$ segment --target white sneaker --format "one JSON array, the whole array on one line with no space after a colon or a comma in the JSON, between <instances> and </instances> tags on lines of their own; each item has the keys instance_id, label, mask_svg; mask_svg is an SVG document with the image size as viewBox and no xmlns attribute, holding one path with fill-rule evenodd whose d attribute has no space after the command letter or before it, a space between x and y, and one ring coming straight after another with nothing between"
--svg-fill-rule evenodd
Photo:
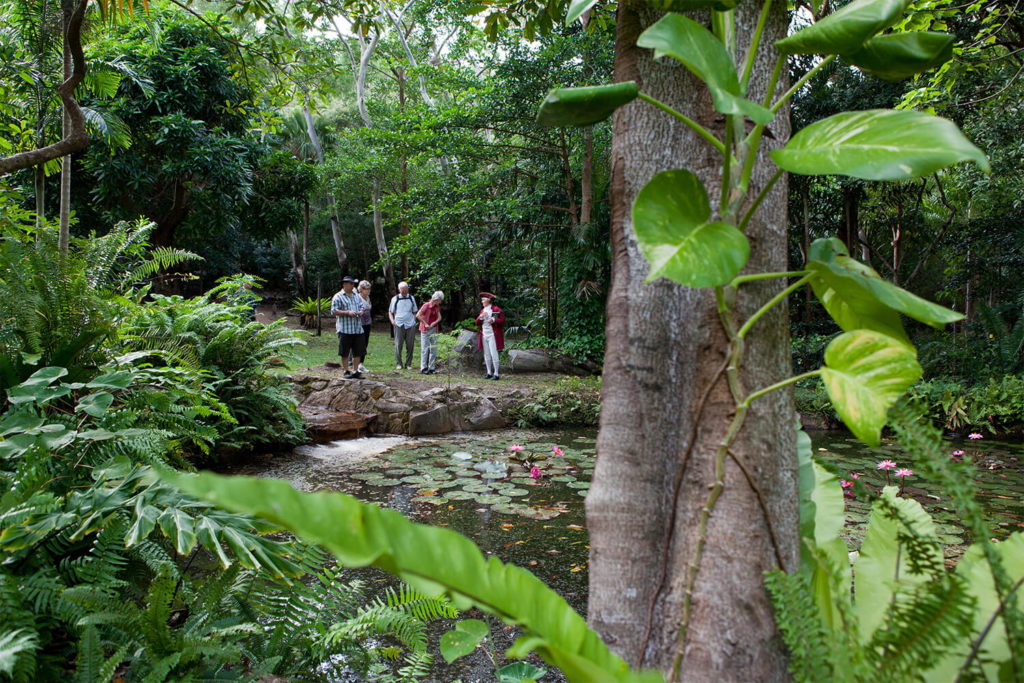
<instances>
[{"instance_id":1,"label":"white sneaker","mask_svg":"<svg viewBox=\"0 0 1024 683\"><path fill-rule=\"evenodd\" d=\"M403 368L403 366L401 365L397 365L396 368L396 370L402 370Z\"/></svg>"},{"instance_id":2,"label":"white sneaker","mask_svg":"<svg viewBox=\"0 0 1024 683\"><path fill-rule=\"evenodd\" d=\"M361 362L358 367L358 372L363 373L367 373L369 372L367 368Z\"/></svg>"}]
</instances>

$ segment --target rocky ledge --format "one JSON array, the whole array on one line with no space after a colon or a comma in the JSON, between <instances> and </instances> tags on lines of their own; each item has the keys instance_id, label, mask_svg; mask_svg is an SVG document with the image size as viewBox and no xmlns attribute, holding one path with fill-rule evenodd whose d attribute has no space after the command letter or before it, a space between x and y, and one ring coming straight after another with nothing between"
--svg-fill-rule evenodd
<instances>
[{"instance_id":1,"label":"rocky ledge","mask_svg":"<svg viewBox=\"0 0 1024 683\"><path fill-rule=\"evenodd\" d=\"M451 388L437 387L417 392L403 391L378 381L329 378L307 375L298 375L291 378L313 442L321 442L361 435L369 432L404 435L442 434L454 431L470 431L503 428L506 423L499 409L491 399L466 387L456 386Z\"/></svg>"}]
</instances>

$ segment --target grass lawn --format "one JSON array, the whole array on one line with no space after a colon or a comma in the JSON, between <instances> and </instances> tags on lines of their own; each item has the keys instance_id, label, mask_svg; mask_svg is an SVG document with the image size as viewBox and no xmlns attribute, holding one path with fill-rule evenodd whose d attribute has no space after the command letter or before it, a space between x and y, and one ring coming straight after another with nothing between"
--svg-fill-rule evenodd
<instances>
[{"instance_id":1,"label":"grass lawn","mask_svg":"<svg viewBox=\"0 0 1024 683\"><path fill-rule=\"evenodd\" d=\"M551 386L567 376L553 373L514 375L508 372L508 358L506 350L501 353L502 380L494 383L484 379L485 369L481 366L479 372L453 371L449 375L439 362L437 374L426 376L419 373L420 341L417 333L412 366L409 370L399 371L395 369L394 343L388 331L375 329L371 332L365 364L369 371L365 378L386 382L397 379L423 382L432 386L439 386L448 382L466 385L489 386L500 386L501 381L506 381L537 388ZM286 363L279 371L288 374L306 373L310 374L341 375L341 370L324 368L323 363L329 360L338 361L338 339L333 327L325 319L323 334L317 338L315 331L300 329L299 333L306 346L295 349L293 354L296 358Z\"/></svg>"}]
</instances>

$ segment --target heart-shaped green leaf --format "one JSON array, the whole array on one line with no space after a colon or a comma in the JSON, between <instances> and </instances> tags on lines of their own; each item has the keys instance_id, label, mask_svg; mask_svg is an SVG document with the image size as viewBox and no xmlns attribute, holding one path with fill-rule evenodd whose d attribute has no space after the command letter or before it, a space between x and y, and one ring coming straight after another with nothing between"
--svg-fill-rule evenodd
<instances>
[{"instance_id":1,"label":"heart-shaped green leaf","mask_svg":"<svg viewBox=\"0 0 1024 683\"><path fill-rule=\"evenodd\" d=\"M440 641L440 651L446 662L450 663L461 657L472 653L489 632L489 628L485 621L474 619L467 619L457 623L452 631L443 634Z\"/></svg>"},{"instance_id":2,"label":"heart-shaped green leaf","mask_svg":"<svg viewBox=\"0 0 1024 683\"><path fill-rule=\"evenodd\" d=\"M630 81L611 85L573 88L560 88L550 91L540 107L537 117L537 123L542 126L588 126L604 120L613 114L616 109L634 100L638 95L638 89L635 82Z\"/></svg>"},{"instance_id":3,"label":"heart-shaped green leaf","mask_svg":"<svg viewBox=\"0 0 1024 683\"><path fill-rule=\"evenodd\" d=\"M795 173L810 175L845 175L868 180L903 180L927 175L962 161L973 161L985 172L989 172L989 164L983 153L964 137L955 124L946 119L915 111L866 110L838 114L807 126L794 135L784 149L770 152L772 158L782 169Z\"/></svg>"},{"instance_id":4,"label":"heart-shaped green leaf","mask_svg":"<svg viewBox=\"0 0 1024 683\"><path fill-rule=\"evenodd\" d=\"M78 403L75 410L84 412L93 417L99 417L105 414L113 402L113 396L107 392L96 392L83 397Z\"/></svg>"},{"instance_id":5,"label":"heart-shaped green leaf","mask_svg":"<svg viewBox=\"0 0 1024 683\"><path fill-rule=\"evenodd\" d=\"M943 64L952 58L954 37L946 33L923 32L905 32L874 37L865 42L859 50L843 56L844 61L879 79L889 81L900 81Z\"/></svg>"},{"instance_id":6,"label":"heart-shaped green leaf","mask_svg":"<svg viewBox=\"0 0 1024 683\"><path fill-rule=\"evenodd\" d=\"M576 21L585 12L597 4L598 0L571 0L567 12L564 24L569 25Z\"/></svg>"},{"instance_id":7,"label":"heart-shaped green leaf","mask_svg":"<svg viewBox=\"0 0 1024 683\"><path fill-rule=\"evenodd\" d=\"M729 115L746 115L759 124L766 124L772 120L773 114L764 107L742 97L739 81L733 61L725 47L707 28L688 18L678 14L668 14L641 34L637 41L637 46L653 49L655 58L669 56L681 62L708 86L716 111Z\"/></svg>"},{"instance_id":8,"label":"heart-shaped green leaf","mask_svg":"<svg viewBox=\"0 0 1024 683\"><path fill-rule=\"evenodd\" d=\"M829 344L825 353L826 366L822 368L822 378L830 398L839 416L855 436L874 448L880 444L880 432L886 423L888 410L920 376L922 372L914 350L902 341L871 330L858 330L840 335Z\"/></svg>"},{"instance_id":9,"label":"heart-shaped green leaf","mask_svg":"<svg viewBox=\"0 0 1024 683\"><path fill-rule=\"evenodd\" d=\"M544 675L548 670L536 667L526 662L519 661L509 664L496 670L497 679L498 683L525 683L528 681L535 681Z\"/></svg>"},{"instance_id":10,"label":"heart-shaped green leaf","mask_svg":"<svg viewBox=\"0 0 1024 683\"><path fill-rule=\"evenodd\" d=\"M846 54L859 50L865 41L896 22L909 4L911 0L855 0L810 25L775 43L776 49L783 55L798 54Z\"/></svg>"},{"instance_id":11,"label":"heart-shaped green leaf","mask_svg":"<svg viewBox=\"0 0 1024 683\"><path fill-rule=\"evenodd\" d=\"M710 216L710 206L706 192L699 179L691 172L681 169L661 172L649 181L639 193L633 207L633 226L642 251L651 265L648 282L661 276L691 287L703 287L723 284L731 280L746 264L750 248L746 237L734 226L720 222L706 222Z\"/></svg>"},{"instance_id":12,"label":"heart-shaped green leaf","mask_svg":"<svg viewBox=\"0 0 1024 683\"><path fill-rule=\"evenodd\" d=\"M740 0L647 0L647 4L653 8L663 11L672 12L688 12L703 9L711 9L719 11L727 11L735 8L740 4Z\"/></svg>"},{"instance_id":13,"label":"heart-shaped green leaf","mask_svg":"<svg viewBox=\"0 0 1024 683\"><path fill-rule=\"evenodd\" d=\"M895 313L901 313L918 321L940 329L945 325L963 319L963 315L917 296L883 279L875 270L849 257L841 241L831 238L815 240L811 247L808 268L818 275L812 281L812 287L834 320L846 331L863 328L872 329L905 340L903 327ZM879 310L879 306L891 309L890 313Z\"/></svg>"}]
</instances>

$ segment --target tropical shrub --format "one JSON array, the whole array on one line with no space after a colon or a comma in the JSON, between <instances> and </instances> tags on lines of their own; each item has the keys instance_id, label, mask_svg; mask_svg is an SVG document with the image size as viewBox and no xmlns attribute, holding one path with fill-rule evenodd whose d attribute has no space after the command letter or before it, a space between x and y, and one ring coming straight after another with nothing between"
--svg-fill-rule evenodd
<instances>
[{"instance_id":1,"label":"tropical shrub","mask_svg":"<svg viewBox=\"0 0 1024 683\"><path fill-rule=\"evenodd\" d=\"M156 295L147 304L126 308L119 331L119 342L123 350L139 356L148 355L184 372L196 373L206 388L226 410L207 422L217 430L214 448L248 449L263 444L296 443L304 438L304 426L286 379L268 372L270 365L282 362L280 357L303 342L280 321L265 325L250 320L244 279L228 279L205 295L194 299Z\"/></svg>"},{"instance_id":2,"label":"tropical shrub","mask_svg":"<svg viewBox=\"0 0 1024 683\"><path fill-rule=\"evenodd\" d=\"M331 311L331 299L327 298L319 299L319 301L313 297L307 297L306 299L296 298L292 303L291 308L300 314L300 321L303 326L308 329L314 329L317 325L317 321L316 317L318 312L322 315Z\"/></svg>"},{"instance_id":3,"label":"tropical shrub","mask_svg":"<svg viewBox=\"0 0 1024 683\"><path fill-rule=\"evenodd\" d=\"M525 401L514 405L510 412L510 419L520 427L533 426L585 426L592 427L597 425L600 409L600 377L566 377L558 380L554 386L544 388Z\"/></svg>"},{"instance_id":4,"label":"tropical shrub","mask_svg":"<svg viewBox=\"0 0 1024 683\"><path fill-rule=\"evenodd\" d=\"M800 434L800 534L803 542L801 570L792 574L774 571L766 577L780 628L791 654L791 672L799 681L897 681L919 678L932 681L1016 679L1013 644L1024 616L1018 601L1024 569L1024 534L1016 533L998 545L992 542L982 506L975 500L970 462L951 462L937 430L904 405L893 410L893 425L916 470L943 484L975 540L953 572L947 571L933 520L914 499L902 497L895 486L885 486L877 497L860 480L843 482L813 460L809 437ZM852 569L840 531L844 525L843 491L874 498L867 531Z\"/></svg>"}]
</instances>

